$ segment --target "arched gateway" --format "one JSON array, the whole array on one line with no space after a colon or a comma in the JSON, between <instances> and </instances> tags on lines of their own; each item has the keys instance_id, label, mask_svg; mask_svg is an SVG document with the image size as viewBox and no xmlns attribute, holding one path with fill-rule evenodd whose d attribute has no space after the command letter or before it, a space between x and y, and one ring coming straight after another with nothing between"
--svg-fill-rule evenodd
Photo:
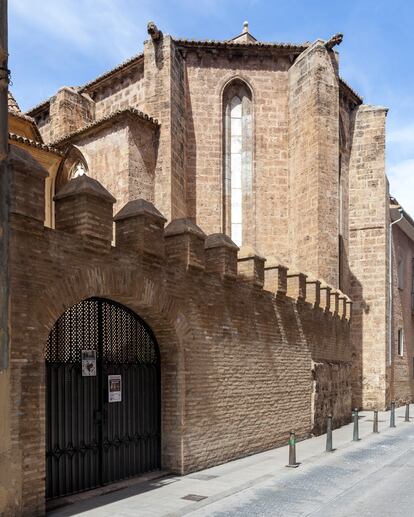
<instances>
[{"instance_id":1,"label":"arched gateway","mask_svg":"<svg viewBox=\"0 0 414 517\"><path fill-rule=\"evenodd\" d=\"M137 315L123 306L105 299L93 298L83 301L70 308L58 319L49 336L46 349L46 373L47 377L46 404L46 498L53 498L85 490L160 468L160 363L158 346L150 329Z\"/></svg>"}]
</instances>

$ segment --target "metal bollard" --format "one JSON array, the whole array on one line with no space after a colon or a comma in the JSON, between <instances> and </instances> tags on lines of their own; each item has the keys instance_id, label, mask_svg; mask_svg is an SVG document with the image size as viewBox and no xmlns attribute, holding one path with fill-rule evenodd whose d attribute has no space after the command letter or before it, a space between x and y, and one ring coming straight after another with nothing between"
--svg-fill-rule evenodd
<instances>
[{"instance_id":1,"label":"metal bollard","mask_svg":"<svg viewBox=\"0 0 414 517\"><path fill-rule=\"evenodd\" d=\"M391 404L390 422L390 426L391 428L396 427L395 422L395 401L392 401Z\"/></svg>"},{"instance_id":2,"label":"metal bollard","mask_svg":"<svg viewBox=\"0 0 414 517\"><path fill-rule=\"evenodd\" d=\"M296 441L295 432L291 430L290 434L289 443L289 463L287 467L295 468L299 466L299 463L296 462Z\"/></svg>"},{"instance_id":3,"label":"metal bollard","mask_svg":"<svg viewBox=\"0 0 414 517\"><path fill-rule=\"evenodd\" d=\"M333 416L329 415L327 417L327 428L326 447L326 452L331 452L335 449L333 449L332 438L332 417Z\"/></svg>"},{"instance_id":4,"label":"metal bollard","mask_svg":"<svg viewBox=\"0 0 414 517\"><path fill-rule=\"evenodd\" d=\"M376 410L374 410L373 433L379 433L378 426L378 411Z\"/></svg>"},{"instance_id":5,"label":"metal bollard","mask_svg":"<svg viewBox=\"0 0 414 517\"><path fill-rule=\"evenodd\" d=\"M359 409L355 408L353 414L354 427L353 428L353 441L358 441L360 440L359 435L359 427L358 414L358 410Z\"/></svg>"}]
</instances>

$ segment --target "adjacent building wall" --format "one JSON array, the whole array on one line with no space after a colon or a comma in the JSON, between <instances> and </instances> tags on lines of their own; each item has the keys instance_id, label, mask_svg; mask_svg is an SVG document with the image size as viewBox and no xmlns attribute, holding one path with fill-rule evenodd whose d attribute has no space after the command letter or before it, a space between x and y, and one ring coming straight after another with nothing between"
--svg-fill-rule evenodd
<instances>
[{"instance_id":1,"label":"adjacent building wall","mask_svg":"<svg viewBox=\"0 0 414 517\"><path fill-rule=\"evenodd\" d=\"M414 243L409 236L402 231L396 223L393 227L393 322L392 345L392 359L393 357L391 399L395 400L398 405L414 401L414 316L413 295L414 287L413 278L414 256ZM404 333L403 354L399 356L398 349L398 329L403 329Z\"/></svg>"}]
</instances>

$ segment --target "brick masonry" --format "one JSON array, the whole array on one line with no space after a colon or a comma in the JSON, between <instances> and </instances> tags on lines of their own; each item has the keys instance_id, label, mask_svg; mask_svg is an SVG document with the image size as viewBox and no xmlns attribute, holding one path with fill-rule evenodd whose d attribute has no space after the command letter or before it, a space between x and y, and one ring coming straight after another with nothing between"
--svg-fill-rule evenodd
<instances>
[{"instance_id":1,"label":"brick masonry","mask_svg":"<svg viewBox=\"0 0 414 517\"><path fill-rule=\"evenodd\" d=\"M161 351L162 417L162 467L177 473L186 473L285 443L292 427L301 438L323 430L326 413L335 410L337 425L348 420L351 408L346 373L350 363L348 315L338 303L335 313L317 296L306 299L306 275L290 274L282 267L275 284L274 269L266 269L264 259L248 252L237 259L237 247L223 234L209 238L189 219L174 220L163 230L165 219L146 204L130 204L115 219L117 244L111 247L113 198L96 180L83 176L71 181L56 198L56 229L44 228L43 170L17 148L12 153L13 168L11 287L12 291L10 375L1 379L4 388L10 391L5 445L0 445L0 473L8 472L0 492L0 507L6 515L42 515L44 510L45 446L45 385L44 350L48 334L59 316L68 308L83 299L94 296L112 299L132 309L151 326Z\"/></svg>"}]
</instances>

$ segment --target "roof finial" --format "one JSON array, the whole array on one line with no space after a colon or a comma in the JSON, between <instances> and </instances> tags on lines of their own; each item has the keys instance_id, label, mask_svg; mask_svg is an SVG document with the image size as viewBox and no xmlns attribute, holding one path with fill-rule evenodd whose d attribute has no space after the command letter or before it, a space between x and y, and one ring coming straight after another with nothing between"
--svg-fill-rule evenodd
<instances>
[{"instance_id":1,"label":"roof finial","mask_svg":"<svg viewBox=\"0 0 414 517\"><path fill-rule=\"evenodd\" d=\"M241 32L246 33L250 32L248 30L248 21L244 21L243 26L243 31Z\"/></svg>"}]
</instances>

